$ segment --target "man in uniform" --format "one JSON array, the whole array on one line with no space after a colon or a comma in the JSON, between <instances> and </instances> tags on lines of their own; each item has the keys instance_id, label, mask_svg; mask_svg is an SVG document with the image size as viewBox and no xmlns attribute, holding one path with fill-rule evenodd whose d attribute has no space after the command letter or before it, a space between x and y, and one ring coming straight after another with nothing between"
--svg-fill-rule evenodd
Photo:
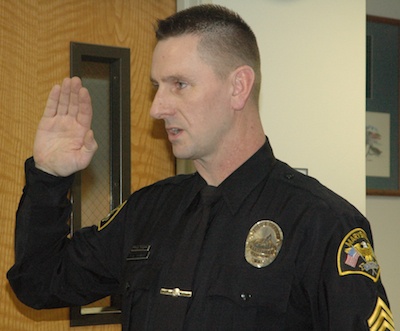
<instances>
[{"instance_id":1,"label":"man in uniform","mask_svg":"<svg viewBox=\"0 0 400 331\"><path fill-rule=\"evenodd\" d=\"M197 173L169 178L133 193L128 200L97 226L81 229L70 240L67 222L72 207L67 195L75 173L88 165L97 147L90 125L92 114L90 97L79 78L65 79L61 86L53 86L35 138L33 157L26 161L26 184L17 214L15 264L8 273L10 284L21 301L36 309L85 304L116 292L123 295L123 330L341 330L394 330L394 323L380 275L380 267L375 257L369 223L354 207L313 179L301 174L275 158L260 121L258 102L261 79L259 54L255 36L247 24L235 13L216 5L204 5L187 9L159 22L150 78L157 91L150 112L152 117L163 120L175 157L194 160Z\"/></svg>"}]
</instances>

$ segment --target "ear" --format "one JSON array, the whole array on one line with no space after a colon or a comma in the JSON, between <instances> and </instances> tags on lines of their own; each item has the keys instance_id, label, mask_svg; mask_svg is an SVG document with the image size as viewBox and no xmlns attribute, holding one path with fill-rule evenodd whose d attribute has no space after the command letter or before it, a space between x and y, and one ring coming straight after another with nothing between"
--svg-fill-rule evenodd
<instances>
[{"instance_id":1,"label":"ear","mask_svg":"<svg viewBox=\"0 0 400 331\"><path fill-rule=\"evenodd\" d=\"M232 82L233 88L231 101L233 109L238 110L243 109L246 103L249 98L254 84L255 78L255 74L253 70L250 66L245 65L237 68L232 74Z\"/></svg>"}]
</instances>

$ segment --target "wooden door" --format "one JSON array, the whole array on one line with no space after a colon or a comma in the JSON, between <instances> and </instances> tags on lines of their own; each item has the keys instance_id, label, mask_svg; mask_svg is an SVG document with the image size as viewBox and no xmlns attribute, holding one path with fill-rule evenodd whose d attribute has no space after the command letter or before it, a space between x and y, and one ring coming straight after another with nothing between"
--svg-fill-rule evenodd
<instances>
[{"instance_id":1,"label":"wooden door","mask_svg":"<svg viewBox=\"0 0 400 331\"><path fill-rule=\"evenodd\" d=\"M152 89L149 80L152 49L155 44L153 24L157 18L163 18L173 13L176 9L175 0L15 0L0 0L0 203L0 218L1 222L0 243L0 330L15 331L56 331L69 330L69 309L60 309L36 311L25 306L16 299L9 286L5 277L7 271L13 263L15 213L24 183L23 162L31 155L33 141L37 125L42 113L51 86L62 81L64 77L69 76L69 49L71 41L95 44L128 47L131 51L131 185L134 190L175 173L174 159L168 146L162 125L153 122L149 115L152 95ZM119 325L78 327L73 330L101 331L121 330Z\"/></svg>"}]
</instances>

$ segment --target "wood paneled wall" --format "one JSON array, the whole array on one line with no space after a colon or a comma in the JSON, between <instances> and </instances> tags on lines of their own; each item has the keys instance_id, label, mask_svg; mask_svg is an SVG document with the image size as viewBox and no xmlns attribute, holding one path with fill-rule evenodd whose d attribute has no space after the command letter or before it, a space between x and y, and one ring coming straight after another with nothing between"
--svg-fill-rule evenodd
<instances>
[{"instance_id":1,"label":"wood paneled wall","mask_svg":"<svg viewBox=\"0 0 400 331\"><path fill-rule=\"evenodd\" d=\"M155 44L153 25L156 19L166 17L175 11L175 0L20 0L16 1L0 0L0 203L0 218L1 222L0 243L0 331L60 331L69 329L69 309L35 311L18 302L7 283L5 275L13 261L15 213L24 183L23 162L32 152L32 146L37 124L41 116L51 86L62 81L65 76L69 76L69 45L70 41L127 47L131 48L131 126L132 190L174 174L174 160L167 143L162 125L153 122L148 113L151 104L152 90L149 80L152 50ZM121 330L119 326L94 326L74 328L74 330L101 331Z\"/></svg>"}]
</instances>

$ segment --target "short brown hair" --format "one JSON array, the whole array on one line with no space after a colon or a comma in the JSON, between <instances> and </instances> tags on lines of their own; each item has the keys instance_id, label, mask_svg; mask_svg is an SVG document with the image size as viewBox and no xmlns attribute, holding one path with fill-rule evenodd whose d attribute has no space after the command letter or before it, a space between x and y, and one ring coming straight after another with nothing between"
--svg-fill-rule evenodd
<instances>
[{"instance_id":1,"label":"short brown hair","mask_svg":"<svg viewBox=\"0 0 400 331\"><path fill-rule=\"evenodd\" d=\"M156 37L158 41L162 41L171 37L176 37L188 34L199 35L200 39L198 50L204 61L212 66L218 75L225 77L233 70L242 65L249 65L254 71L256 77L252 92L253 97L256 101L258 100L261 81L260 58L259 51L255 35L247 23L236 13L222 6L206 4L206 5L195 6L178 12L163 20L158 20L156 30Z\"/></svg>"}]
</instances>

